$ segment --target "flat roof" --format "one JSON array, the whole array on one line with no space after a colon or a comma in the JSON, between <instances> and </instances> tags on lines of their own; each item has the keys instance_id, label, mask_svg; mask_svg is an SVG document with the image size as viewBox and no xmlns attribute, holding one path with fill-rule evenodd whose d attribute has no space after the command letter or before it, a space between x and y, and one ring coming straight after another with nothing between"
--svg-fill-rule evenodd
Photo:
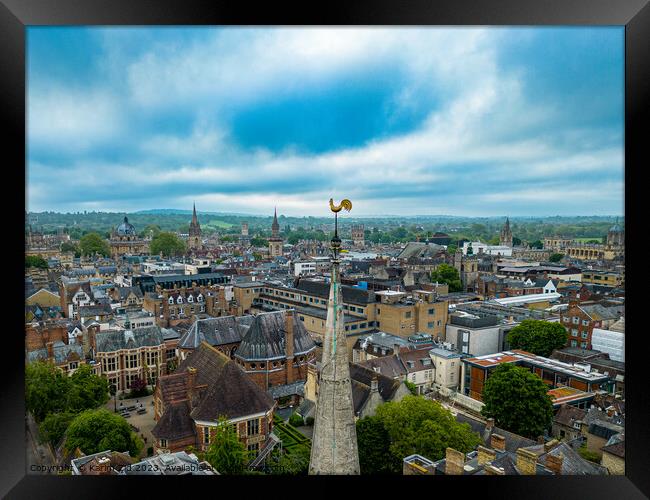
<instances>
[{"instance_id":1,"label":"flat roof","mask_svg":"<svg viewBox=\"0 0 650 500\"><path fill-rule=\"evenodd\" d=\"M547 393L552 397L554 405L559 405L577 401L584 399L589 399L594 397L594 394L585 392L578 389L566 386L562 386L555 389L550 389Z\"/></svg>"}]
</instances>

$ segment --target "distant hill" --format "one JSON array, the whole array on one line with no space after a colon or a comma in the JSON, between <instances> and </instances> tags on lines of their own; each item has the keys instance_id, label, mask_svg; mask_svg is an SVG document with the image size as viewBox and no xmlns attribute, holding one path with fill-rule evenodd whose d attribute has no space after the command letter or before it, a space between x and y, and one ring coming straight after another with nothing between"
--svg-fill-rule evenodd
<instances>
[{"instance_id":1,"label":"distant hill","mask_svg":"<svg viewBox=\"0 0 650 500\"><path fill-rule=\"evenodd\" d=\"M149 209L147 210L143 210L132 212L133 214L150 215L181 215L192 214L192 210L182 209ZM197 210L197 215L214 215L219 216L219 215L242 216L250 216L250 214L239 213L229 212L214 212Z\"/></svg>"}]
</instances>

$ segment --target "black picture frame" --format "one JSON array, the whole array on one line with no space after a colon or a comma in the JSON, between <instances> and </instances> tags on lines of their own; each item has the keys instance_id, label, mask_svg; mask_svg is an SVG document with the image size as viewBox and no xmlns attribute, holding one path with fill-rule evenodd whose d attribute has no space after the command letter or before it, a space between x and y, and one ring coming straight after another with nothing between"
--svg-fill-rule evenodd
<instances>
[{"instance_id":1,"label":"black picture frame","mask_svg":"<svg viewBox=\"0 0 650 500\"><path fill-rule=\"evenodd\" d=\"M643 125L648 123L650 67L650 7L647 0L503 0L499 1L461 0L392 2L383 0L290 4L184 0L0 0L0 95L5 134L4 162L5 192L13 198L11 208L5 207L5 222L19 234L24 192L13 185L25 179L25 26L30 25L222 25L533 25L625 25L625 207L627 243L627 285L636 291L630 295L632 313L626 320L633 344L627 351L626 476L585 477L454 477L450 476L381 478L308 478L281 480L274 478L247 477L245 484L231 477L208 478L95 478L26 475L24 451L24 337L20 332L25 328L18 312L24 306L16 304L5 309L9 321L3 335L3 380L0 386L0 407L2 411L0 434L0 496L10 498L114 498L119 495L160 494L202 495L198 490L206 488L207 494L223 494L223 487L234 486L233 494L249 495L288 494L310 495L319 491L336 491L318 483L335 481L345 488L360 488L364 495L379 494L391 483L409 495L415 487L424 494L435 495L443 484L453 494L524 498L642 498L650 496L650 399L644 393L647 378L641 309L639 302L642 273L640 251L644 246L635 241L647 232L642 203L645 187L642 181L646 138ZM4 289L13 301L20 302L21 269L11 260L5 260L6 273ZM15 243L17 258L24 253L18 238ZM15 245L12 237L5 245Z\"/></svg>"}]
</instances>

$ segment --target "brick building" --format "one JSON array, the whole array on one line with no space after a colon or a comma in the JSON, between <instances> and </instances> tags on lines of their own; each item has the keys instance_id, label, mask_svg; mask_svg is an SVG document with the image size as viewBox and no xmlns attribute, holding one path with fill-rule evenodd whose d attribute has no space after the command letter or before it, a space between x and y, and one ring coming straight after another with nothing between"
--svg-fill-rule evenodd
<instances>
[{"instance_id":1,"label":"brick building","mask_svg":"<svg viewBox=\"0 0 650 500\"><path fill-rule=\"evenodd\" d=\"M571 347L580 347L584 349L592 349L592 336L594 328L605 329L618 320L624 315L625 309L624 304L602 301L599 303L571 302L566 311L561 312L561 324L567 329L568 335L567 345Z\"/></svg>"},{"instance_id":2,"label":"brick building","mask_svg":"<svg viewBox=\"0 0 650 500\"><path fill-rule=\"evenodd\" d=\"M179 366L175 373L161 377L158 382L154 394L154 417L157 422L152 432L155 438L154 449L173 452L183 450L191 446L205 452L214 437L220 416L226 417L229 424L233 425L239 438L254 454L266 445L272 431L275 403L271 397L248 377L232 360L203 341Z\"/></svg>"}]
</instances>

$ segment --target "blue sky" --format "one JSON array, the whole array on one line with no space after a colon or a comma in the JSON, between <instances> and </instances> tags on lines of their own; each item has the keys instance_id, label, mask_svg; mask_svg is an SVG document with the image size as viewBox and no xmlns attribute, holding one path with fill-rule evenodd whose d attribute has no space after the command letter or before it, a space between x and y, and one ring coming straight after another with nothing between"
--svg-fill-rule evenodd
<instances>
[{"instance_id":1,"label":"blue sky","mask_svg":"<svg viewBox=\"0 0 650 500\"><path fill-rule=\"evenodd\" d=\"M356 216L388 214L511 215L618 215L623 213L624 125L624 31L622 27L518 28L161 28L27 27L28 211L131 211L154 208L190 208L195 200L198 210L269 214L277 204L279 213L290 215L321 215L327 212L327 199L351 198Z\"/></svg>"}]
</instances>

